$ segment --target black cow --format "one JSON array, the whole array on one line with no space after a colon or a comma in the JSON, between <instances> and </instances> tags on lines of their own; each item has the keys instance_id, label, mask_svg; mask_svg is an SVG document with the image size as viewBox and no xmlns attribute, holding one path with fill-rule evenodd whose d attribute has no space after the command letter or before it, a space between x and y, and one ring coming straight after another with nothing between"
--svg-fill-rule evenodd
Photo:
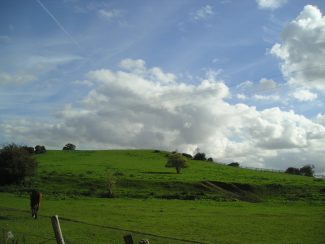
<instances>
[{"instance_id":1,"label":"black cow","mask_svg":"<svg viewBox=\"0 0 325 244\"><path fill-rule=\"evenodd\" d=\"M34 190L33 189L30 195L30 204L32 213L32 217L35 219L37 219L37 212L40 206L41 199L42 197L42 193L38 191Z\"/></svg>"}]
</instances>

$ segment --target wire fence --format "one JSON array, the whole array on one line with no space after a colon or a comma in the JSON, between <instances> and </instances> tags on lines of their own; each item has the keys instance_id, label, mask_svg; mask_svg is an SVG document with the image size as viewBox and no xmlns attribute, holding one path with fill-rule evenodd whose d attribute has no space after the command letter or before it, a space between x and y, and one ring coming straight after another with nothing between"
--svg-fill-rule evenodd
<instances>
[{"instance_id":1,"label":"wire fence","mask_svg":"<svg viewBox=\"0 0 325 244\"><path fill-rule=\"evenodd\" d=\"M207 244L207 242L175 237L165 236L161 234L150 233L143 231L124 228L111 225L107 225L87 222L81 220L64 217L59 217L64 239L66 244L85 243L124 243L123 238L126 234L132 234L135 240L148 239L152 243L169 243L182 244L186 243ZM46 227L46 231L35 228L23 231L16 225L12 225L8 224L4 227L0 226L0 244L52 244L56 243L55 235L51 227L51 216L43 215L39 215L37 220L32 222L37 223L36 221L41 221L42 228ZM0 208L6 217L5 211L9 212L23 212L27 213L29 211L25 210L12 208ZM19 218L16 219L18 222L21 217L21 213ZM10 213L7 216L11 217Z\"/></svg>"}]
</instances>

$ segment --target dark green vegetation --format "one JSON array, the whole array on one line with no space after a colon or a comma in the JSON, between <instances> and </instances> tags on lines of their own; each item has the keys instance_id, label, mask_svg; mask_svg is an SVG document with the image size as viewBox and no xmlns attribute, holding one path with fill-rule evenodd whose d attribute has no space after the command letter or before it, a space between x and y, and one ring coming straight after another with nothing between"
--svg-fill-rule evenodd
<instances>
[{"instance_id":1,"label":"dark green vegetation","mask_svg":"<svg viewBox=\"0 0 325 244\"><path fill-rule=\"evenodd\" d=\"M297 175L300 175L312 177L314 176L314 166L312 165L306 165L300 168L301 169L292 167L287 168L287 171L286 169L285 173Z\"/></svg>"},{"instance_id":2,"label":"dark green vegetation","mask_svg":"<svg viewBox=\"0 0 325 244\"><path fill-rule=\"evenodd\" d=\"M36 235L51 238L52 234L49 216L56 214L61 216L64 235L72 243L122 243L122 235L129 232L134 233L135 239L148 238L153 243L185 243L189 241L198 241L204 243L322 243L325 239L323 231L325 224L325 183L323 179L280 173L255 171L197 160L188 160L188 167L178 175L173 168L166 168L167 153L158 151L126 151L113 150L109 151L48 151L44 154L36 155L39 162L38 173L29 184L1 187L1 191L10 193L0 193L0 227L18 233L29 233L28 238L44 240ZM39 214L39 218L36 222L31 218L28 204L27 191L32 188L36 188L43 192L44 197Z\"/></svg>"},{"instance_id":3,"label":"dark green vegetation","mask_svg":"<svg viewBox=\"0 0 325 244\"><path fill-rule=\"evenodd\" d=\"M181 154L177 153L172 153L166 158L168 158L165 167L170 168L175 168L178 175L180 173L182 168L188 168L187 161L186 157Z\"/></svg>"},{"instance_id":4,"label":"dark green vegetation","mask_svg":"<svg viewBox=\"0 0 325 244\"><path fill-rule=\"evenodd\" d=\"M37 163L35 159L32 155L33 152L31 152L26 148L18 146L14 144L9 144L0 150L0 185L16 183L20 183L26 180L26 178L33 176L37 167Z\"/></svg>"}]
</instances>

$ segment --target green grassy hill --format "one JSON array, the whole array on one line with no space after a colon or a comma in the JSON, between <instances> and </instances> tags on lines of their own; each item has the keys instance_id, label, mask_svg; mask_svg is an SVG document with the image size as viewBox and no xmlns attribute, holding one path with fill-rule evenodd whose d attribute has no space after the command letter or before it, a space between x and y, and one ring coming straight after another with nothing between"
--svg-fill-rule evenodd
<instances>
[{"instance_id":1,"label":"green grassy hill","mask_svg":"<svg viewBox=\"0 0 325 244\"><path fill-rule=\"evenodd\" d=\"M20 241L25 239L27 243L54 243L49 217L57 213L61 219L61 227L67 243L123 243L123 234L132 233L135 239L148 238L151 243L324 243L325 237L323 230L325 226L325 180L271 172L266 172L237 168L205 161L189 161L189 167L183 170L181 174L177 174L175 169L165 167L167 153L148 150L108 150L106 151L52 151L36 156L39 163L37 175L26 185L0 187L0 230L4 232L11 230ZM43 199L38 220L34 220L30 217L28 194L30 188L36 188L43 192ZM113 189L114 198L107 198L107 181L115 182Z\"/></svg>"},{"instance_id":2,"label":"green grassy hill","mask_svg":"<svg viewBox=\"0 0 325 244\"><path fill-rule=\"evenodd\" d=\"M106 151L52 151L36 156L39 163L38 173L27 188L36 188L49 195L62 197L66 196L71 197L85 196L104 197L107 192L107 180L114 181L113 193L116 198L142 198L183 199L193 200L198 199L210 199L222 201L240 200L254 202L275 200L288 201L302 200L311 201L323 201L325 197L325 180L318 179L281 173L259 171L237 168L205 161L189 160L189 167L183 170L181 174L177 174L174 168L165 168L167 152L144 150L108 150ZM24 187L19 190L24 191Z\"/></svg>"}]
</instances>

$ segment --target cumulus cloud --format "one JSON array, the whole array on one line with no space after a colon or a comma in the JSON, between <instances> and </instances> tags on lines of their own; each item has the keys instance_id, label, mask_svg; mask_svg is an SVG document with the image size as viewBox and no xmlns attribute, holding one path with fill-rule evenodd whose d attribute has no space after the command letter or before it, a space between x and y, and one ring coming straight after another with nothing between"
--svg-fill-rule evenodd
<instances>
[{"instance_id":1,"label":"cumulus cloud","mask_svg":"<svg viewBox=\"0 0 325 244\"><path fill-rule=\"evenodd\" d=\"M148 68L143 60L137 60L125 59L120 64L121 70L115 71L107 69L94 70L87 73L86 78L92 85L88 94L78 103L66 106L58 112L54 121L46 123L23 120L0 121L0 132L7 141L12 141L36 144L41 143L49 147L59 148L69 141L74 143L83 148L157 148L171 150L178 150L191 153L198 147L203 151L217 160L225 162L236 160L248 166L286 168L289 161L296 160L302 163L315 163L317 170L321 169L325 172L325 161L319 156L323 151L323 146L325 142L325 126L316 120L312 121L291 111L283 111L277 107L259 111L254 107L243 104L230 104L226 101L230 96L229 88L217 77L215 72L210 72L196 85L183 83L174 75L165 72L159 68L159 75L155 74L158 68ZM166 82L165 77L171 77L173 82ZM302 162L302 155L306 158Z\"/></svg>"},{"instance_id":2,"label":"cumulus cloud","mask_svg":"<svg viewBox=\"0 0 325 244\"><path fill-rule=\"evenodd\" d=\"M323 114L319 113L316 117L315 120L316 122L324 126L325 126L325 114Z\"/></svg>"},{"instance_id":3,"label":"cumulus cloud","mask_svg":"<svg viewBox=\"0 0 325 244\"><path fill-rule=\"evenodd\" d=\"M283 74L291 86L302 86L308 89L317 89L320 91L325 92L325 59L323 58L325 54L325 18L316 6L307 5L295 20L291 21L284 29L282 35L282 42L274 45L270 52L281 60L281 67Z\"/></svg>"},{"instance_id":4,"label":"cumulus cloud","mask_svg":"<svg viewBox=\"0 0 325 244\"><path fill-rule=\"evenodd\" d=\"M199 20L206 19L211 16L214 15L213 7L209 5L206 5L204 6L199 9L193 14L193 18L196 20Z\"/></svg>"},{"instance_id":5,"label":"cumulus cloud","mask_svg":"<svg viewBox=\"0 0 325 244\"><path fill-rule=\"evenodd\" d=\"M257 4L258 4L259 8L264 9L276 9L282 6L287 3L287 0L256 0Z\"/></svg>"},{"instance_id":6,"label":"cumulus cloud","mask_svg":"<svg viewBox=\"0 0 325 244\"><path fill-rule=\"evenodd\" d=\"M318 95L316 93L312 93L311 91L303 89L298 89L300 90L296 90L290 94L291 96L297 100L302 102L307 101L315 101L313 100L317 99Z\"/></svg>"}]
</instances>

